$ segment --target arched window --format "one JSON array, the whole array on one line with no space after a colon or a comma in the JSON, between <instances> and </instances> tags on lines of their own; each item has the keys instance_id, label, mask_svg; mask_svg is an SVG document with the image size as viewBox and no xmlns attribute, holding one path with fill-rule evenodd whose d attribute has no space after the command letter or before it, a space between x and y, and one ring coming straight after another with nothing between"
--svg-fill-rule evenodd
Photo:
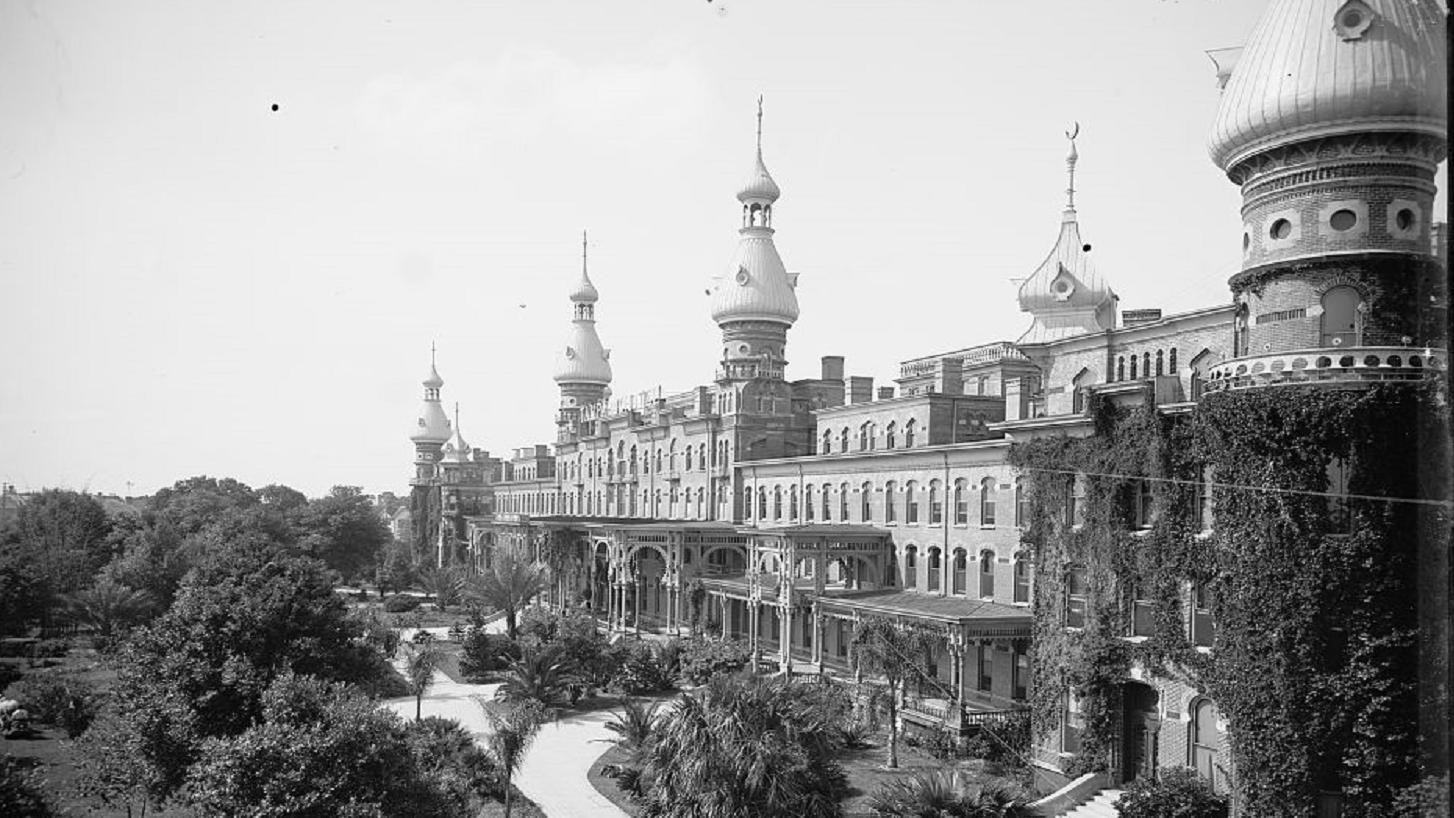
<instances>
[{"instance_id":1,"label":"arched window","mask_svg":"<svg viewBox=\"0 0 1454 818\"><path fill-rule=\"evenodd\" d=\"M964 549L955 549L952 567L952 584L951 589L954 594L964 595L966 591L967 575L967 559Z\"/></svg>"},{"instance_id":2,"label":"arched window","mask_svg":"<svg viewBox=\"0 0 1454 818\"><path fill-rule=\"evenodd\" d=\"M846 453L846 452L850 451L850 431L846 426L841 430L840 439L840 450Z\"/></svg>"},{"instance_id":3,"label":"arched window","mask_svg":"<svg viewBox=\"0 0 1454 818\"><path fill-rule=\"evenodd\" d=\"M832 435L831 431L825 430L822 436L821 454L830 454L832 451Z\"/></svg>"},{"instance_id":4,"label":"arched window","mask_svg":"<svg viewBox=\"0 0 1454 818\"><path fill-rule=\"evenodd\" d=\"M706 444L704 443L698 446L698 466L699 470L704 471L707 469L707 451Z\"/></svg>"},{"instance_id":5,"label":"arched window","mask_svg":"<svg viewBox=\"0 0 1454 818\"><path fill-rule=\"evenodd\" d=\"M661 473L663 469L663 454L661 450L657 448L655 455L655 468L657 473Z\"/></svg>"},{"instance_id":6,"label":"arched window","mask_svg":"<svg viewBox=\"0 0 1454 818\"><path fill-rule=\"evenodd\" d=\"M1168 374L1176 374L1178 367L1178 355L1176 347L1169 350L1168 357Z\"/></svg>"},{"instance_id":7,"label":"arched window","mask_svg":"<svg viewBox=\"0 0 1454 818\"><path fill-rule=\"evenodd\" d=\"M1093 380L1093 374L1087 369L1082 369L1073 379L1071 384L1072 394L1072 414L1081 414L1085 412L1087 391Z\"/></svg>"},{"instance_id":8,"label":"arched window","mask_svg":"<svg viewBox=\"0 0 1454 818\"><path fill-rule=\"evenodd\" d=\"M691 446L687 446L684 450L684 469L689 471L692 470L693 464L693 450Z\"/></svg>"},{"instance_id":9,"label":"arched window","mask_svg":"<svg viewBox=\"0 0 1454 818\"><path fill-rule=\"evenodd\" d=\"M941 568L941 553L939 547L930 547L927 552L928 556L928 574L926 588L929 592L936 592L940 590Z\"/></svg>"},{"instance_id":10,"label":"arched window","mask_svg":"<svg viewBox=\"0 0 1454 818\"><path fill-rule=\"evenodd\" d=\"M869 449L870 433L870 424L866 422L860 425L859 434L859 451L865 451Z\"/></svg>"},{"instance_id":11,"label":"arched window","mask_svg":"<svg viewBox=\"0 0 1454 818\"><path fill-rule=\"evenodd\" d=\"M943 496L941 482L936 479L930 482L928 490L929 502L929 525L943 525Z\"/></svg>"},{"instance_id":12,"label":"arched window","mask_svg":"<svg viewBox=\"0 0 1454 818\"><path fill-rule=\"evenodd\" d=\"M1123 381L1126 379L1125 358L1124 356L1118 356L1116 368L1116 381Z\"/></svg>"},{"instance_id":13,"label":"arched window","mask_svg":"<svg viewBox=\"0 0 1454 818\"><path fill-rule=\"evenodd\" d=\"M705 519L705 499L706 487L698 487L696 494L696 517L699 519Z\"/></svg>"},{"instance_id":14,"label":"arched window","mask_svg":"<svg viewBox=\"0 0 1454 818\"><path fill-rule=\"evenodd\" d=\"M967 484L965 479L961 478L955 480L954 489L954 499L955 519L954 521L956 525L968 525L968 503L966 494Z\"/></svg>"},{"instance_id":15,"label":"arched window","mask_svg":"<svg viewBox=\"0 0 1454 818\"><path fill-rule=\"evenodd\" d=\"M912 589L917 587L917 548L913 545L909 545L905 547L904 558L904 587Z\"/></svg>"},{"instance_id":16,"label":"arched window","mask_svg":"<svg viewBox=\"0 0 1454 818\"><path fill-rule=\"evenodd\" d=\"M842 483L839 488L840 505L839 512L839 521L844 522L849 522L849 498L850 488L848 483Z\"/></svg>"},{"instance_id":17,"label":"arched window","mask_svg":"<svg viewBox=\"0 0 1454 818\"><path fill-rule=\"evenodd\" d=\"M655 518L660 516L662 493L660 489L656 489L653 493L649 516ZM670 512L670 506L674 506L676 498L675 494L675 490L672 490L669 496L669 500L668 515Z\"/></svg>"},{"instance_id":18,"label":"arched window","mask_svg":"<svg viewBox=\"0 0 1454 818\"><path fill-rule=\"evenodd\" d=\"M1023 482L1023 478L1016 477L1014 484L1015 522L1016 527L1023 529L1028 525L1029 516L1028 499Z\"/></svg>"},{"instance_id":19,"label":"arched window","mask_svg":"<svg viewBox=\"0 0 1454 818\"><path fill-rule=\"evenodd\" d=\"M812 484L809 484L804 487L804 496L805 518L806 522L812 522L815 516L814 499L814 488Z\"/></svg>"},{"instance_id":20,"label":"arched window","mask_svg":"<svg viewBox=\"0 0 1454 818\"><path fill-rule=\"evenodd\" d=\"M1155 373L1158 377L1164 374L1164 355L1163 350L1159 349L1156 351L1155 366Z\"/></svg>"},{"instance_id":21,"label":"arched window","mask_svg":"<svg viewBox=\"0 0 1454 818\"><path fill-rule=\"evenodd\" d=\"M886 434L885 441L887 450L896 448L896 438L897 430L895 422L891 421L886 425Z\"/></svg>"},{"instance_id":22,"label":"arched window","mask_svg":"<svg viewBox=\"0 0 1454 818\"><path fill-rule=\"evenodd\" d=\"M986 477L981 481L980 496L980 528L993 528L996 524L996 492L995 481L993 477Z\"/></svg>"},{"instance_id":23,"label":"arched window","mask_svg":"<svg viewBox=\"0 0 1454 818\"><path fill-rule=\"evenodd\" d=\"M885 490L884 515L885 523L891 524L896 523L897 514L896 501L896 482L890 481L885 484Z\"/></svg>"},{"instance_id":24,"label":"arched window","mask_svg":"<svg viewBox=\"0 0 1454 818\"><path fill-rule=\"evenodd\" d=\"M765 487L759 487L758 492L758 511L757 516L759 520L765 520L767 517L767 497Z\"/></svg>"},{"instance_id":25,"label":"arched window","mask_svg":"<svg viewBox=\"0 0 1454 818\"><path fill-rule=\"evenodd\" d=\"M1348 286L1338 286L1327 291L1323 296L1321 302L1323 309L1321 324L1322 347L1357 346L1359 342L1359 308L1363 299L1355 288Z\"/></svg>"},{"instance_id":26,"label":"arched window","mask_svg":"<svg viewBox=\"0 0 1454 818\"><path fill-rule=\"evenodd\" d=\"M983 598L993 598L995 590L995 576L994 569L995 559L993 551L987 549L980 551L979 562L979 596Z\"/></svg>"},{"instance_id":27,"label":"arched window","mask_svg":"<svg viewBox=\"0 0 1454 818\"><path fill-rule=\"evenodd\" d=\"M870 482L866 482L861 485L860 518L862 522L871 522L872 518L871 508L872 486Z\"/></svg>"},{"instance_id":28,"label":"arched window","mask_svg":"<svg viewBox=\"0 0 1454 818\"><path fill-rule=\"evenodd\" d=\"M782 491L781 486L774 486L773 493L773 520L779 520L782 518Z\"/></svg>"},{"instance_id":29,"label":"arched window","mask_svg":"<svg viewBox=\"0 0 1454 818\"><path fill-rule=\"evenodd\" d=\"M916 419L911 419L906 422L904 430L905 448L913 448L915 441L916 423Z\"/></svg>"},{"instance_id":30,"label":"arched window","mask_svg":"<svg viewBox=\"0 0 1454 818\"><path fill-rule=\"evenodd\" d=\"M1142 353L1142 371L1144 379L1152 376L1150 351Z\"/></svg>"},{"instance_id":31,"label":"arched window","mask_svg":"<svg viewBox=\"0 0 1454 818\"><path fill-rule=\"evenodd\" d=\"M1137 372L1138 358L1134 354L1130 356L1130 374L1129 376L1131 380L1137 380Z\"/></svg>"},{"instance_id":32,"label":"arched window","mask_svg":"<svg viewBox=\"0 0 1454 818\"><path fill-rule=\"evenodd\" d=\"M632 446L630 452L630 474L634 475L638 474L638 452L636 446Z\"/></svg>"},{"instance_id":33,"label":"arched window","mask_svg":"<svg viewBox=\"0 0 1454 818\"><path fill-rule=\"evenodd\" d=\"M1022 551L1014 554L1014 569L1013 602L1020 603L1028 603L1030 598L1030 580L1032 566L1027 553Z\"/></svg>"},{"instance_id":34,"label":"arched window","mask_svg":"<svg viewBox=\"0 0 1454 818\"><path fill-rule=\"evenodd\" d=\"M1214 791L1219 792L1224 791L1218 772L1219 765L1218 756L1222 741L1216 725L1218 718L1216 707L1210 699L1198 699L1193 708L1189 732L1189 763L1196 771L1198 776L1208 782Z\"/></svg>"},{"instance_id":35,"label":"arched window","mask_svg":"<svg viewBox=\"0 0 1454 818\"><path fill-rule=\"evenodd\" d=\"M919 507L917 493L917 484L913 481L909 481L906 485L905 489L906 511L906 523L912 525L918 524L919 520Z\"/></svg>"},{"instance_id":36,"label":"arched window","mask_svg":"<svg viewBox=\"0 0 1454 818\"><path fill-rule=\"evenodd\" d=\"M789 487L789 520L796 522L799 517L799 499L797 486L795 485Z\"/></svg>"},{"instance_id":37,"label":"arched window","mask_svg":"<svg viewBox=\"0 0 1454 818\"><path fill-rule=\"evenodd\" d=\"M826 483L822 485L821 504L822 522L831 522L830 496L831 492L831 485Z\"/></svg>"}]
</instances>

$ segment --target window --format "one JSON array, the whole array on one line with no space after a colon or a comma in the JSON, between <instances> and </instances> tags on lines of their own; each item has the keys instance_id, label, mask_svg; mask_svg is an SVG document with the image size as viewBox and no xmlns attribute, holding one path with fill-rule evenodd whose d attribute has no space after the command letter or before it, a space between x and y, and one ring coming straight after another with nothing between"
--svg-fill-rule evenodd
<instances>
[{"instance_id":1,"label":"window","mask_svg":"<svg viewBox=\"0 0 1454 818\"><path fill-rule=\"evenodd\" d=\"M825 431L822 437L821 454L830 454L832 451L832 438L831 431Z\"/></svg>"},{"instance_id":2,"label":"window","mask_svg":"<svg viewBox=\"0 0 1454 818\"><path fill-rule=\"evenodd\" d=\"M1216 724L1218 717L1215 705L1209 699L1200 699L1192 709L1192 717L1190 726L1189 763L1196 771L1198 776L1208 782L1214 791L1220 792L1218 769L1218 752L1222 742Z\"/></svg>"},{"instance_id":3,"label":"window","mask_svg":"<svg viewBox=\"0 0 1454 818\"><path fill-rule=\"evenodd\" d=\"M638 474L638 455L637 448L633 446L630 453L630 474L634 475Z\"/></svg>"},{"instance_id":4,"label":"window","mask_svg":"<svg viewBox=\"0 0 1454 818\"><path fill-rule=\"evenodd\" d=\"M831 522L830 499L831 485L826 483L822 486L821 509L823 522Z\"/></svg>"},{"instance_id":5,"label":"window","mask_svg":"<svg viewBox=\"0 0 1454 818\"><path fill-rule=\"evenodd\" d=\"M1203 470L1194 487L1194 515L1195 531L1204 532L1212 529L1213 521L1212 513L1211 470L1208 468Z\"/></svg>"},{"instance_id":6,"label":"window","mask_svg":"<svg viewBox=\"0 0 1454 818\"><path fill-rule=\"evenodd\" d=\"M789 519L795 522L799 519L799 500L797 486L791 486L789 490Z\"/></svg>"},{"instance_id":7,"label":"window","mask_svg":"<svg viewBox=\"0 0 1454 818\"><path fill-rule=\"evenodd\" d=\"M1086 567L1078 565L1072 565L1067 568L1066 575L1066 592L1065 623L1066 627L1084 628L1086 620L1086 597L1088 585Z\"/></svg>"},{"instance_id":8,"label":"window","mask_svg":"<svg viewBox=\"0 0 1454 818\"><path fill-rule=\"evenodd\" d=\"M781 486L775 486L773 492L773 520L781 520L782 516L782 491Z\"/></svg>"},{"instance_id":9,"label":"window","mask_svg":"<svg viewBox=\"0 0 1454 818\"><path fill-rule=\"evenodd\" d=\"M890 480L885 486L885 516L885 523L890 524L896 523L896 483Z\"/></svg>"},{"instance_id":10,"label":"window","mask_svg":"<svg viewBox=\"0 0 1454 818\"><path fill-rule=\"evenodd\" d=\"M872 484L867 482L861 485L861 521L866 522L871 522L872 518L871 508L872 488Z\"/></svg>"},{"instance_id":11,"label":"window","mask_svg":"<svg viewBox=\"0 0 1454 818\"><path fill-rule=\"evenodd\" d=\"M966 592L967 576L967 559L964 549L955 549L952 567L952 593L961 595Z\"/></svg>"},{"instance_id":12,"label":"window","mask_svg":"<svg viewBox=\"0 0 1454 818\"><path fill-rule=\"evenodd\" d=\"M870 423L865 423L860 426L859 433L859 451L865 451L869 449L870 435Z\"/></svg>"},{"instance_id":13,"label":"window","mask_svg":"<svg viewBox=\"0 0 1454 818\"><path fill-rule=\"evenodd\" d=\"M1017 603L1028 603L1030 596L1030 586L1031 564L1027 554L1019 551L1014 557L1014 578L1013 601Z\"/></svg>"},{"instance_id":14,"label":"window","mask_svg":"<svg viewBox=\"0 0 1454 818\"><path fill-rule=\"evenodd\" d=\"M1013 655L1012 692L1012 698L1017 701L1025 701L1028 697L1028 686L1030 671L1030 665L1029 656L1018 648Z\"/></svg>"},{"instance_id":15,"label":"window","mask_svg":"<svg viewBox=\"0 0 1454 818\"><path fill-rule=\"evenodd\" d=\"M966 494L966 481L963 479L956 479L954 486L954 501L955 517L954 521L956 525L967 525L968 521L968 504Z\"/></svg>"},{"instance_id":16,"label":"window","mask_svg":"<svg viewBox=\"0 0 1454 818\"><path fill-rule=\"evenodd\" d=\"M1169 350L1168 357L1168 373L1173 375L1177 373L1178 366L1177 355L1178 357L1177 349L1173 348Z\"/></svg>"},{"instance_id":17,"label":"window","mask_svg":"<svg viewBox=\"0 0 1454 818\"><path fill-rule=\"evenodd\" d=\"M1156 351L1155 364L1155 373L1158 377L1164 374L1164 351L1159 349Z\"/></svg>"},{"instance_id":18,"label":"window","mask_svg":"<svg viewBox=\"0 0 1454 818\"><path fill-rule=\"evenodd\" d=\"M1016 478L1014 485L1015 519L1015 526L1022 529L1027 527L1029 518L1028 499L1023 482L1023 478Z\"/></svg>"},{"instance_id":19,"label":"window","mask_svg":"<svg viewBox=\"0 0 1454 818\"><path fill-rule=\"evenodd\" d=\"M693 463L693 447L687 446L684 452L684 470L691 470Z\"/></svg>"},{"instance_id":20,"label":"window","mask_svg":"<svg viewBox=\"0 0 1454 818\"><path fill-rule=\"evenodd\" d=\"M848 484L844 483L838 486L838 522L843 523L848 522Z\"/></svg>"},{"instance_id":21,"label":"window","mask_svg":"<svg viewBox=\"0 0 1454 818\"><path fill-rule=\"evenodd\" d=\"M989 643L983 643L978 646L977 677L977 690L989 693L992 689L993 675L993 662L994 646Z\"/></svg>"},{"instance_id":22,"label":"window","mask_svg":"<svg viewBox=\"0 0 1454 818\"><path fill-rule=\"evenodd\" d=\"M1193 585L1192 594L1192 610L1190 622L1190 639L1193 645L1199 647L1211 647L1214 641L1216 628L1212 610L1212 596L1209 588L1204 582Z\"/></svg>"},{"instance_id":23,"label":"window","mask_svg":"<svg viewBox=\"0 0 1454 818\"><path fill-rule=\"evenodd\" d=\"M993 551L986 549L981 551L979 558L979 597L984 598L993 598L995 590L995 559Z\"/></svg>"},{"instance_id":24,"label":"window","mask_svg":"<svg viewBox=\"0 0 1454 818\"><path fill-rule=\"evenodd\" d=\"M906 547L904 559L904 567L905 581L904 586L911 589L917 587L917 550L915 546L911 545Z\"/></svg>"},{"instance_id":25,"label":"window","mask_svg":"<svg viewBox=\"0 0 1454 818\"><path fill-rule=\"evenodd\" d=\"M943 521L943 496L940 483L937 479L930 482L928 491L929 499L929 523L932 525L941 525Z\"/></svg>"},{"instance_id":26,"label":"window","mask_svg":"<svg viewBox=\"0 0 1454 818\"><path fill-rule=\"evenodd\" d=\"M928 548L928 567L927 590L931 592L936 592L940 590L941 562L941 553L939 548L935 547Z\"/></svg>"},{"instance_id":27,"label":"window","mask_svg":"<svg viewBox=\"0 0 1454 818\"><path fill-rule=\"evenodd\" d=\"M981 481L980 500L980 528L993 528L996 524L996 489L994 478L986 477Z\"/></svg>"},{"instance_id":28,"label":"window","mask_svg":"<svg viewBox=\"0 0 1454 818\"><path fill-rule=\"evenodd\" d=\"M805 519L809 522L813 521L815 514L813 492L813 485L807 485L804 490Z\"/></svg>"},{"instance_id":29,"label":"window","mask_svg":"<svg viewBox=\"0 0 1454 818\"><path fill-rule=\"evenodd\" d=\"M1065 523L1072 527L1080 527L1084 521L1084 478L1077 474L1066 485L1065 509L1066 513Z\"/></svg>"},{"instance_id":30,"label":"window","mask_svg":"<svg viewBox=\"0 0 1454 818\"><path fill-rule=\"evenodd\" d=\"M906 523L912 525L917 524L919 519L919 507L917 493L917 487L914 481L910 481L906 486L905 490L906 498Z\"/></svg>"},{"instance_id":31,"label":"window","mask_svg":"<svg viewBox=\"0 0 1454 818\"><path fill-rule=\"evenodd\" d=\"M1126 380L1125 363L1125 356L1118 356L1116 368L1116 381L1122 381Z\"/></svg>"},{"instance_id":32,"label":"window","mask_svg":"<svg viewBox=\"0 0 1454 818\"><path fill-rule=\"evenodd\" d=\"M1067 690L1065 701L1065 708L1062 726L1062 752L1069 754L1074 754L1079 752L1081 744L1081 737L1084 727L1084 721L1079 709L1079 703L1073 691Z\"/></svg>"},{"instance_id":33,"label":"window","mask_svg":"<svg viewBox=\"0 0 1454 818\"><path fill-rule=\"evenodd\" d=\"M916 427L916 420L911 419L906 422L904 431L905 447L910 449L914 446Z\"/></svg>"},{"instance_id":34,"label":"window","mask_svg":"<svg viewBox=\"0 0 1454 818\"><path fill-rule=\"evenodd\" d=\"M757 515L758 519L766 519L767 515L767 497L765 487L758 488L758 508Z\"/></svg>"},{"instance_id":35,"label":"window","mask_svg":"<svg viewBox=\"0 0 1454 818\"><path fill-rule=\"evenodd\" d=\"M1349 534L1353 533L1354 519L1348 498L1350 471L1347 460L1343 458L1332 458L1327 465L1328 501L1328 531L1333 534Z\"/></svg>"},{"instance_id":36,"label":"window","mask_svg":"<svg viewBox=\"0 0 1454 818\"><path fill-rule=\"evenodd\" d=\"M1129 592L1131 607L1131 636L1148 637L1154 635L1155 625L1155 602L1150 597L1142 583L1136 583L1131 585Z\"/></svg>"},{"instance_id":37,"label":"window","mask_svg":"<svg viewBox=\"0 0 1454 818\"><path fill-rule=\"evenodd\" d=\"M707 452L705 443L698 445L698 458L699 470L705 471L707 467Z\"/></svg>"},{"instance_id":38,"label":"window","mask_svg":"<svg viewBox=\"0 0 1454 818\"><path fill-rule=\"evenodd\" d=\"M895 422L892 421L887 424L886 429L885 441L887 450L896 448L896 435L897 431Z\"/></svg>"},{"instance_id":39,"label":"window","mask_svg":"<svg viewBox=\"0 0 1454 818\"><path fill-rule=\"evenodd\" d=\"M1147 479L1134 480L1131 488L1133 495L1132 523L1135 528L1142 529L1150 528L1154 520L1154 500L1151 481Z\"/></svg>"},{"instance_id":40,"label":"window","mask_svg":"<svg viewBox=\"0 0 1454 818\"><path fill-rule=\"evenodd\" d=\"M840 438L840 450L846 453L850 451L850 430L845 426L841 431Z\"/></svg>"},{"instance_id":41,"label":"window","mask_svg":"<svg viewBox=\"0 0 1454 818\"><path fill-rule=\"evenodd\" d=\"M663 469L663 456L662 451L658 449L655 454L655 467L657 473L661 473Z\"/></svg>"}]
</instances>

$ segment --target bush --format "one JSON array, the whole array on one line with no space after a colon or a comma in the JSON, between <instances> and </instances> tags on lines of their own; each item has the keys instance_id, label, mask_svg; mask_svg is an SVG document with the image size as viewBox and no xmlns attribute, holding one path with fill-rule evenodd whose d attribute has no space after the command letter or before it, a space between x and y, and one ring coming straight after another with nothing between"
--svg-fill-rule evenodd
<instances>
[{"instance_id":1,"label":"bush","mask_svg":"<svg viewBox=\"0 0 1454 818\"><path fill-rule=\"evenodd\" d=\"M420 606L420 599L414 596L405 594L396 594L387 598L384 602L383 607L386 612L391 613L403 613L413 611Z\"/></svg>"},{"instance_id":2,"label":"bush","mask_svg":"<svg viewBox=\"0 0 1454 818\"><path fill-rule=\"evenodd\" d=\"M628 695L642 695L670 689L674 686L674 678L668 674L649 644L642 642L621 642L612 651L613 664L617 668L610 681L613 687Z\"/></svg>"},{"instance_id":3,"label":"bush","mask_svg":"<svg viewBox=\"0 0 1454 818\"><path fill-rule=\"evenodd\" d=\"M6 662L0 662L0 691L2 691L10 685L18 680L22 677L23 673L17 665Z\"/></svg>"},{"instance_id":4,"label":"bush","mask_svg":"<svg viewBox=\"0 0 1454 818\"><path fill-rule=\"evenodd\" d=\"M1207 783L1189 768L1169 768L1162 768L1156 781L1139 778L1129 785L1115 805L1122 818L1225 818L1228 814L1228 802L1224 797L1216 795Z\"/></svg>"},{"instance_id":5,"label":"bush","mask_svg":"<svg viewBox=\"0 0 1454 818\"><path fill-rule=\"evenodd\" d=\"M704 684L717 675L732 674L747 666L751 654L747 647L735 641L721 642L697 639L690 639L683 643L680 660L682 678L694 685Z\"/></svg>"},{"instance_id":6,"label":"bush","mask_svg":"<svg viewBox=\"0 0 1454 818\"><path fill-rule=\"evenodd\" d=\"M43 818L58 814L45 793L44 783L37 770L27 769L22 761L7 754L0 757L0 814L14 818Z\"/></svg>"},{"instance_id":7,"label":"bush","mask_svg":"<svg viewBox=\"0 0 1454 818\"><path fill-rule=\"evenodd\" d=\"M72 645L69 639L62 638L41 639L34 648L34 655L38 657L55 658L64 657L70 650Z\"/></svg>"},{"instance_id":8,"label":"bush","mask_svg":"<svg viewBox=\"0 0 1454 818\"><path fill-rule=\"evenodd\" d=\"M93 686L79 679L57 673L32 673L11 685L5 690L5 697L18 701L31 715L35 721L64 728L70 738L75 738L85 731L95 717L98 704Z\"/></svg>"},{"instance_id":9,"label":"bush","mask_svg":"<svg viewBox=\"0 0 1454 818\"><path fill-rule=\"evenodd\" d=\"M459 665L461 673L470 681L478 681L487 673L506 669L511 661L520 658L521 652L518 644L501 634L490 634L478 629L467 632L464 638L459 656Z\"/></svg>"},{"instance_id":10,"label":"bush","mask_svg":"<svg viewBox=\"0 0 1454 818\"><path fill-rule=\"evenodd\" d=\"M352 617L360 631L363 642L386 658L391 659L395 656L400 640L399 632L385 623L375 610L355 612Z\"/></svg>"}]
</instances>

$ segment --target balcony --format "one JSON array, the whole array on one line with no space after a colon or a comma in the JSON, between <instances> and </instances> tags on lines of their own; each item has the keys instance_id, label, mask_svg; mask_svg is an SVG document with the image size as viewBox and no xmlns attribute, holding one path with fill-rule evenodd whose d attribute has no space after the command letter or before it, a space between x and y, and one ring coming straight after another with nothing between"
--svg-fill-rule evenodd
<instances>
[{"instance_id":1,"label":"balcony","mask_svg":"<svg viewBox=\"0 0 1454 818\"><path fill-rule=\"evenodd\" d=\"M724 364L715 371L715 380L719 381L728 380L742 380L758 378L776 379L780 380L784 378L784 372L783 367L754 363L746 364Z\"/></svg>"},{"instance_id":2,"label":"balcony","mask_svg":"<svg viewBox=\"0 0 1454 818\"><path fill-rule=\"evenodd\" d=\"M1394 381L1416 381L1438 376L1447 366L1447 351L1440 349L1404 347L1335 347L1242 357L1212 367L1202 388L1204 394L1221 391L1292 384L1317 383L1343 384Z\"/></svg>"}]
</instances>

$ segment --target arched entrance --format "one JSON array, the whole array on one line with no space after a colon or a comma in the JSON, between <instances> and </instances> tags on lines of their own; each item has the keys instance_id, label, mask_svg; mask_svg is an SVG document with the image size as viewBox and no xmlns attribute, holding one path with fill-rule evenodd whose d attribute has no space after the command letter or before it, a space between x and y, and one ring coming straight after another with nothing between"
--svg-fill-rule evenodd
<instances>
[{"instance_id":1,"label":"arched entrance","mask_svg":"<svg viewBox=\"0 0 1454 818\"><path fill-rule=\"evenodd\" d=\"M1140 777L1154 777L1157 766L1157 741L1160 723L1158 712L1159 694L1151 686L1138 682L1130 681L1123 684L1122 705L1123 721L1122 744L1122 780L1127 783Z\"/></svg>"}]
</instances>

